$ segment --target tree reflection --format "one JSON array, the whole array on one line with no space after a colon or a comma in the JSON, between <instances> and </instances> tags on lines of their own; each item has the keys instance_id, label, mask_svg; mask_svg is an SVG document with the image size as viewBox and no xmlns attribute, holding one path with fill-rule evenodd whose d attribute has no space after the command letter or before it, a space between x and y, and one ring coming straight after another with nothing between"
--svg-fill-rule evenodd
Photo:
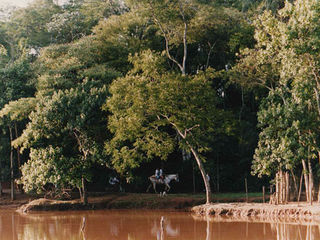
<instances>
[{"instance_id":1,"label":"tree reflection","mask_svg":"<svg viewBox=\"0 0 320 240\"><path fill-rule=\"evenodd\" d=\"M80 226L80 236L81 236L83 240L86 240L85 231L86 222L86 218L84 215L82 218L82 222Z\"/></svg>"},{"instance_id":2,"label":"tree reflection","mask_svg":"<svg viewBox=\"0 0 320 240\"><path fill-rule=\"evenodd\" d=\"M211 238L211 224L209 218L207 218L206 223L206 240L210 240Z\"/></svg>"},{"instance_id":3,"label":"tree reflection","mask_svg":"<svg viewBox=\"0 0 320 240\"><path fill-rule=\"evenodd\" d=\"M154 220L153 225L151 229L151 234L156 237L157 240L165 240L165 237L170 237L170 238L174 237L178 237L180 234L180 228L178 227L172 227L171 220L162 216L161 215L160 221Z\"/></svg>"},{"instance_id":4,"label":"tree reflection","mask_svg":"<svg viewBox=\"0 0 320 240\"><path fill-rule=\"evenodd\" d=\"M139 240L143 239L166 240L229 240L233 239L244 240L315 240L320 239L320 227L315 222L298 219L294 220L282 219L276 219L271 220L253 218L241 219L233 217L216 217L192 218L189 214L143 211L97 211L87 211L85 212L57 212L21 215L11 212L0 213L0 239L11 240L60 240L64 239L73 240L99 239L118 240Z\"/></svg>"},{"instance_id":5,"label":"tree reflection","mask_svg":"<svg viewBox=\"0 0 320 240\"><path fill-rule=\"evenodd\" d=\"M303 240L314 240L319 239L320 227L320 225L316 226L317 225L311 225L311 224L304 226L298 225L294 225L278 223L271 223L271 228L276 234L277 240L288 240L292 239Z\"/></svg>"},{"instance_id":6,"label":"tree reflection","mask_svg":"<svg viewBox=\"0 0 320 240\"><path fill-rule=\"evenodd\" d=\"M50 240L64 239L73 240L79 240L79 235L75 233L79 233L79 229L77 232L77 227L82 225L81 218L70 215L65 216L35 215L25 215L19 217L21 224L18 225L16 224L12 227L13 231L17 231L17 238L12 239L19 240L35 240L33 239ZM82 239L85 239L85 235L82 233Z\"/></svg>"},{"instance_id":7,"label":"tree reflection","mask_svg":"<svg viewBox=\"0 0 320 240\"><path fill-rule=\"evenodd\" d=\"M201 222L206 225L206 229L201 230L206 232L206 237L201 239L211 240L213 239L221 240L219 239L228 240L232 239L251 240L294 240L316 240L320 239L320 223L314 220L302 219L295 219L273 218L272 221L261 218L225 216L211 216L205 217L193 216L195 222Z\"/></svg>"}]
</instances>

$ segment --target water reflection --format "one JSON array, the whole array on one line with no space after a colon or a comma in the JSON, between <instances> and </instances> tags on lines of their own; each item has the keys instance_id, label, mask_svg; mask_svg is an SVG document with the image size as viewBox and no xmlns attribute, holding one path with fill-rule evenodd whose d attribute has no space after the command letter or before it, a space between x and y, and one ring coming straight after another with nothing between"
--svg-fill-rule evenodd
<instances>
[{"instance_id":1,"label":"water reflection","mask_svg":"<svg viewBox=\"0 0 320 240\"><path fill-rule=\"evenodd\" d=\"M308 240L314 240L319 239L320 226L307 225L307 226L294 225L282 224L276 223L278 224L271 224L271 228L277 235L277 240L287 240L291 239Z\"/></svg>"},{"instance_id":2,"label":"water reflection","mask_svg":"<svg viewBox=\"0 0 320 240\"><path fill-rule=\"evenodd\" d=\"M281 220L276 220L271 223L264 220L252 219L208 218L202 219L193 217L187 213L180 213L141 211L93 211L71 212L62 212L40 213L24 215L9 211L0 211L0 239L7 240L80 240L78 239L87 240L103 239L112 240L222 240L229 240L233 239L246 240L290 240L294 239L301 240L313 240L320 239L320 224L313 222L288 222Z\"/></svg>"},{"instance_id":3,"label":"water reflection","mask_svg":"<svg viewBox=\"0 0 320 240\"><path fill-rule=\"evenodd\" d=\"M151 235L156 237L157 240L164 240L165 238L165 236L172 237L170 238L178 237L180 234L180 230L179 226L175 226L175 227L172 226L170 218L167 218L161 215L160 222L155 219L154 222L153 226L151 229Z\"/></svg>"}]
</instances>

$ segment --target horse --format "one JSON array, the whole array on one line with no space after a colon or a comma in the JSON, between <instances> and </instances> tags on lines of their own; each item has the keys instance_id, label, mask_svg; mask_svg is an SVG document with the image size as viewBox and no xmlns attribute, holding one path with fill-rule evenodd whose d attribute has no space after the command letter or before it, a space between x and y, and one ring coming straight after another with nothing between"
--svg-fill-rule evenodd
<instances>
[{"instance_id":1,"label":"horse","mask_svg":"<svg viewBox=\"0 0 320 240\"><path fill-rule=\"evenodd\" d=\"M165 190L167 193L170 189L170 185L169 185L172 180L179 182L179 178L178 174L166 174L165 176L164 174L164 179L157 179L155 175L150 176L149 179L151 183L148 187L146 191L147 193L152 185L155 192L156 193L157 193L156 189L156 185L165 185Z\"/></svg>"}]
</instances>

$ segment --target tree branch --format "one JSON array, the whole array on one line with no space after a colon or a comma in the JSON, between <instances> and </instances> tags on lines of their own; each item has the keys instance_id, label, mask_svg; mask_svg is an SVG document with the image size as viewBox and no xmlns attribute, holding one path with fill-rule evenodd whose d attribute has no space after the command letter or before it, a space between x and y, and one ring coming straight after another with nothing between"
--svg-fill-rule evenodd
<instances>
[{"instance_id":1,"label":"tree branch","mask_svg":"<svg viewBox=\"0 0 320 240\"><path fill-rule=\"evenodd\" d=\"M183 139L186 139L187 135L187 133L191 131L193 129L197 127L201 127L199 126L201 125L197 124L191 127L184 130L184 133L182 133L182 132L178 127L176 124L171 121L170 121L168 116L163 114L159 114L163 117L172 125ZM157 118L160 119L160 117L161 116L157 115Z\"/></svg>"},{"instance_id":2,"label":"tree branch","mask_svg":"<svg viewBox=\"0 0 320 240\"><path fill-rule=\"evenodd\" d=\"M179 5L180 13L182 17L184 24L183 41L184 49L184 53L182 67L182 75L185 75L186 62L187 56L187 23L185 17L185 16L181 2L179 0Z\"/></svg>"},{"instance_id":3,"label":"tree branch","mask_svg":"<svg viewBox=\"0 0 320 240\"><path fill-rule=\"evenodd\" d=\"M209 48L209 53L208 53L206 65L205 69L207 69L209 66L209 62L211 54L212 51L217 42L216 40L212 46L210 42L208 42L208 43L210 50Z\"/></svg>"},{"instance_id":4,"label":"tree branch","mask_svg":"<svg viewBox=\"0 0 320 240\"><path fill-rule=\"evenodd\" d=\"M166 51L167 57L172 61L179 67L183 75L185 71L185 68L173 57L172 56L169 49L169 37L164 29L164 28L161 23L159 19L157 18L152 5L150 1L149 3L152 14L152 18L153 16L154 20L159 27L165 39Z\"/></svg>"},{"instance_id":5,"label":"tree branch","mask_svg":"<svg viewBox=\"0 0 320 240\"><path fill-rule=\"evenodd\" d=\"M193 129L197 127L200 127L200 125L198 124L194 125L193 127L186 129L185 130L185 136L186 136L188 132L189 132Z\"/></svg>"},{"instance_id":6,"label":"tree branch","mask_svg":"<svg viewBox=\"0 0 320 240\"><path fill-rule=\"evenodd\" d=\"M180 130L176 124L169 120L169 117L163 114L159 114L163 117L166 118L169 123L173 126L174 126L177 131L182 138L185 139L186 137L187 136L183 134Z\"/></svg>"}]
</instances>

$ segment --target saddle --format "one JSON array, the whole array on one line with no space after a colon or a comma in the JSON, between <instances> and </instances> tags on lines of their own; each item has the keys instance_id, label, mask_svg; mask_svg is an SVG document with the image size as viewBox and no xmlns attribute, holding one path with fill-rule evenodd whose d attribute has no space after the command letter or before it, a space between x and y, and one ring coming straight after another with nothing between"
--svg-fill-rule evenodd
<instances>
[{"instance_id":1,"label":"saddle","mask_svg":"<svg viewBox=\"0 0 320 240\"><path fill-rule=\"evenodd\" d=\"M164 184L164 179L165 177L164 176L160 176L160 178L157 178L154 174L153 177L155 179L157 183Z\"/></svg>"}]
</instances>

